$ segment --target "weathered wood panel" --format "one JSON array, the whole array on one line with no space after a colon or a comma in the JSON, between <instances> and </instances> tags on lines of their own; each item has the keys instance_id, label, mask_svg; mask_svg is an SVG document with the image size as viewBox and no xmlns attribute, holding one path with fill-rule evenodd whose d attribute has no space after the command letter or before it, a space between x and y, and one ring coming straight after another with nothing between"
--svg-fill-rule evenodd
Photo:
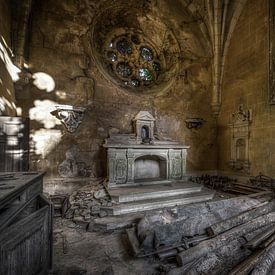
<instances>
[{"instance_id":1,"label":"weathered wood panel","mask_svg":"<svg viewBox=\"0 0 275 275\"><path fill-rule=\"evenodd\" d=\"M47 274L51 259L51 207L45 202L43 207L30 215L7 228L0 233L0 275L23 275ZM41 197L39 201L44 201Z\"/></svg>"}]
</instances>

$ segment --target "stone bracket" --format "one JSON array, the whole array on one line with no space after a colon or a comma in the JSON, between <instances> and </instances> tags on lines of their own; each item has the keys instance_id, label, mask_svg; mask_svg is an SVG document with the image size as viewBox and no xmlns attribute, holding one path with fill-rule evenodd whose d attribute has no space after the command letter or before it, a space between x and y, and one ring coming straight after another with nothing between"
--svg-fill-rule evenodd
<instances>
[{"instance_id":1,"label":"stone bracket","mask_svg":"<svg viewBox=\"0 0 275 275\"><path fill-rule=\"evenodd\" d=\"M77 130L78 126L81 124L84 117L85 108L81 107L76 107L69 105L56 105L57 113L57 117L63 124L66 128L68 132L73 133Z\"/></svg>"}]
</instances>

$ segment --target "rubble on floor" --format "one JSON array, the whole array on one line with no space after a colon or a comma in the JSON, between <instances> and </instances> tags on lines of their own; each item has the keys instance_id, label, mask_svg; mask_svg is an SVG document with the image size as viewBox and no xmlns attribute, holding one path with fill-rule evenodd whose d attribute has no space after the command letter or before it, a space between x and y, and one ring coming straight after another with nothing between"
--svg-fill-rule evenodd
<instances>
[{"instance_id":1,"label":"rubble on floor","mask_svg":"<svg viewBox=\"0 0 275 275\"><path fill-rule=\"evenodd\" d=\"M251 184L240 183L227 177L209 176L192 178L196 182L218 190L214 200L169 208L128 215L121 215L117 217L110 217L101 209L120 203L112 199L102 180L90 184L73 193L69 198L69 204L65 215L68 226L66 230L79 230L81 236L91 236L101 239L104 243L108 238L109 242L112 234L102 234L109 229L116 236L128 236L126 243L131 246L132 250L137 258L130 257L129 247L125 248L129 261L139 261L141 257L146 267L154 259L154 268L150 267L150 274L251 274L274 274L275 266L275 205L273 187L273 181L261 176L253 178ZM71 241L68 233L55 231L61 243L62 253L67 255ZM99 232L84 232L83 228L94 231L95 223L99 225ZM122 229L130 227L125 235L123 231L112 231L117 228ZM120 274L113 271L116 264L108 267L112 269L112 274ZM142 274L133 272L127 274ZM128 263L123 264L129 268ZM87 245L86 250L91 249ZM97 246L93 242L93 247Z\"/></svg>"},{"instance_id":2,"label":"rubble on floor","mask_svg":"<svg viewBox=\"0 0 275 275\"><path fill-rule=\"evenodd\" d=\"M66 195L57 195L49 196L54 206L56 216L61 216L67 219L70 219L76 223L86 229L92 220L99 217L103 217L107 215L104 211L100 211L100 207L107 206L112 206L113 202L106 191L104 185L103 181L105 180L101 179L96 181L92 181L91 184L85 186L76 191L73 192L70 196ZM64 209L64 200L69 202L66 205L66 209Z\"/></svg>"},{"instance_id":3,"label":"rubble on floor","mask_svg":"<svg viewBox=\"0 0 275 275\"><path fill-rule=\"evenodd\" d=\"M137 259L131 256L130 249L126 234L120 231L107 234L100 232L86 232L79 226L68 219L56 218L54 222L54 232L53 271L50 275L80 275L84 274L89 275L110 275L149 274L159 274L155 269L160 265L159 261L152 257L147 258Z\"/></svg>"}]
</instances>

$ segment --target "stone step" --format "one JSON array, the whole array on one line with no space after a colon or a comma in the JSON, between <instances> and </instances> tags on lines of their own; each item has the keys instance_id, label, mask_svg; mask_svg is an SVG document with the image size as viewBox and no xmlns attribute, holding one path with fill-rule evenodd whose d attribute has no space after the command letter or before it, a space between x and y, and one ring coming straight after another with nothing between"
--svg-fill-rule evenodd
<instances>
[{"instance_id":1,"label":"stone step","mask_svg":"<svg viewBox=\"0 0 275 275\"><path fill-rule=\"evenodd\" d=\"M183 205L193 203L206 201L212 199L214 196L214 192L209 190L203 190L201 191L190 194L178 195L179 196L160 198L147 200L131 202L115 205L111 207L101 207L101 211L105 211L109 215L117 216L130 213L134 213L147 211L156 209L165 208L169 208L174 207L179 205Z\"/></svg>"},{"instance_id":2,"label":"stone step","mask_svg":"<svg viewBox=\"0 0 275 275\"><path fill-rule=\"evenodd\" d=\"M173 183L173 180L163 179L141 179L143 180L138 180L134 182L130 183L117 184L115 185L110 186L110 189L122 188L129 187L138 186L155 185L159 185L169 183Z\"/></svg>"},{"instance_id":3,"label":"stone step","mask_svg":"<svg viewBox=\"0 0 275 275\"><path fill-rule=\"evenodd\" d=\"M120 203L127 202L140 201L142 200L153 199L171 197L198 192L202 191L202 186L198 184L190 182L176 181L178 182L172 182L164 184L159 184L157 187L154 185L135 186L120 188L115 188L108 190L111 196L113 201L120 202Z\"/></svg>"}]
</instances>

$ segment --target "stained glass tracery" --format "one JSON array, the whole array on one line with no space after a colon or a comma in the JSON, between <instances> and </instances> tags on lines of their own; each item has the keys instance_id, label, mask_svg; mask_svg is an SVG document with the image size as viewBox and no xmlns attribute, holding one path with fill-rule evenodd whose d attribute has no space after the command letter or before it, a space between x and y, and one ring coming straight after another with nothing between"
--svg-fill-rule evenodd
<instances>
[{"instance_id":1,"label":"stained glass tracery","mask_svg":"<svg viewBox=\"0 0 275 275\"><path fill-rule=\"evenodd\" d=\"M105 59L107 63L107 68L110 68L112 75L116 77L124 86L131 87L137 89L141 88L145 85L147 87L156 83L159 76L162 70L162 66L157 54L153 47L146 41L143 38L140 34L132 33L128 33L115 37L107 44Z\"/></svg>"}]
</instances>

